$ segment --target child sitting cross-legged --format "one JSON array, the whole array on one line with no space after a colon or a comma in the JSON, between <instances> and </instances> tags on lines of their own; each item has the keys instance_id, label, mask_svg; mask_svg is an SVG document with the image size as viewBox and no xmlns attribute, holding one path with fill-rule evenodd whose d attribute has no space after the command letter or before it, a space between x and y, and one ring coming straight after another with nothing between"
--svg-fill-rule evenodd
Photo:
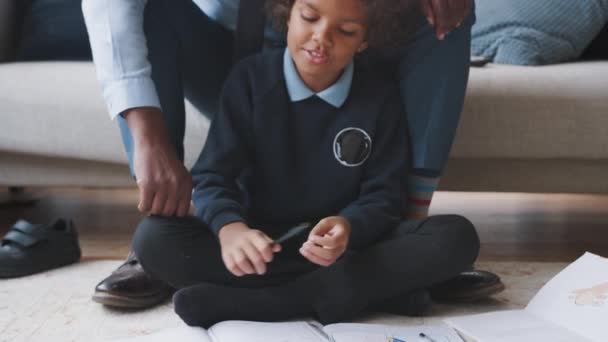
<instances>
[{"instance_id":1,"label":"child sitting cross-legged","mask_svg":"<svg viewBox=\"0 0 608 342\"><path fill-rule=\"evenodd\" d=\"M396 82L386 75L367 68L355 56L396 34L393 30L405 16L394 8L394 0L275 0L269 1L270 15L287 30L287 49L267 51L240 62L226 81L221 99L221 110L212 122L204 149L193 169L195 216L184 218L147 217L139 226L133 241L134 251L146 271L178 289L174 296L175 311L188 324L206 327L223 320L277 321L312 315L323 324L347 320L367 309L411 315L425 314L431 304L427 287L455 276L472 265L478 255L479 241L473 225L465 218L453 215L435 216L417 220L402 220L401 213L408 162L407 125ZM274 239L303 222L311 222L311 229L280 244Z\"/></svg>"}]
</instances>

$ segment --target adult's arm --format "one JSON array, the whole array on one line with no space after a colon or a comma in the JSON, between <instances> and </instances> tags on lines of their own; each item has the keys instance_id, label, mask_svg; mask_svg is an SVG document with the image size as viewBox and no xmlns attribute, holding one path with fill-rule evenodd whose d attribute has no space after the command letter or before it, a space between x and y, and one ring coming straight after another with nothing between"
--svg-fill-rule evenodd
<instances>
[{"instance_id":1,"label":"adult's arm","mask_svg":"<svg viewBox=\"0 0 608 342\"><path fill-rule=\"evenodd\" d=\"M114 118L128 109L140 107L151 107L160 108L160 102L153 82L151 78L151 66L147 58L148 51L144 31L144 10L148 0L82 0L82 7L98 78L101 83L104 97L110 116Z\"/></svg>"},{"instance_id":2,"label":"adult's arm","mask_svg":"<svg viewBox=\"0 0 608 342\"><path fill-rule=\"evenodd\" d=\"M177 157L175 149L170 142L169 135L160 110L160 104L157 92L151 77L151 65L147 58L148 51L144 31L144 11L147 0L83 0L82 7L98 77L101 83L104 97L110 115L113 119L118 115L124 115L133 137L134 143L133 171L140 191L139 208L142 212L167 216L182 216L187 214L190 204L192 184L191 177L181 161Z\"/></svg>"}]
</instances>

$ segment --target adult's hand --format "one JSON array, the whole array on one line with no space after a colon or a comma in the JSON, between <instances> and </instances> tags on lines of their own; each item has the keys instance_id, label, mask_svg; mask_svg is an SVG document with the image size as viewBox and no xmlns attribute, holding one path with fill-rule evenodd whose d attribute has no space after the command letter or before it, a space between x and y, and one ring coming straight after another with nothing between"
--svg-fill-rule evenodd
<instances>
[{"instance_id":1,"label":"adult's hand","mask_svg":"<svg viewBox=\"0 0 608 342\"><path fill-rule=\"evenodd\" d=\"M430 25L434 26L436 33L438 39L443 40L448 33L461 25L472 9L473 5L473 0L421 0L421 8Z\"/></svg>"},{"instance_id":2,"label":"adult's hand","mask_svg":"<svg viewBox=\"0 0 608 342\"><path fill-rule=\"evenodd\" d=\"M178 158L169 138L162 114L158 108L141 107L128 110L123 114L134 138L133 165L139 191L139 200L138 209L144 213L165 216L187 216L190 206L192 187L192 177L183 164Z\"/></svg>"}]
</instances>

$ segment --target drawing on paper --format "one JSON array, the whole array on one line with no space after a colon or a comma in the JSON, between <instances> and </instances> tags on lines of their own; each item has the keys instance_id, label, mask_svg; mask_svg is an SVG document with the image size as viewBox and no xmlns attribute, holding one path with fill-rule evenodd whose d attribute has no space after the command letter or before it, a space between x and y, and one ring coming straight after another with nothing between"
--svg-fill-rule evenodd
<instances>
[{"instance_id":1,"label":"drawing on paper","mask_svg":"<svg viewBox=\"0 0 608 342\"><path fill-rule=\"evenodd\" d=\"M575 304L581 306L592 306L596 307L605 305L606 301L608 298L608 281L594 286L589 288L585 288L573 290L569 299L573 299Z\"/></svg>"}]
</instances>

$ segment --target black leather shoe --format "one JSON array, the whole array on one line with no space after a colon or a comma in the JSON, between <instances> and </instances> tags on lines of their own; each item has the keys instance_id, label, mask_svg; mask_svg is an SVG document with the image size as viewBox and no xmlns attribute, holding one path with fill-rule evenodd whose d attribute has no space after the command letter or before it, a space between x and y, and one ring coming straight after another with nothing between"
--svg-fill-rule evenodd
<instances>
[{"instance_id":1,"label":"black leather shoe","mask_svg":"<svg viewBox=\"0 0 608 342\"><path fill-rule=\"evenodd\" d=\"M108 277L103 280L96 286L94 295L92 297L93 301L112 307L140 309L148 308L166 300L172 295L173 289L163 282L155 279L145 272L133 253L131 252L125 262L120 266Z\"/></svg>"},{"instance_id":2,"label":"black leather shoe","mask_svg":"<svg viewBox=\"0 0 608 342\"><path fill-rule=\"evenodd\" d=\"M455 277L434 285L428 288L432 299L438 302L468 302L477 301L502 292L505 288L499 276L491 272L480 270L470 270L461 273Z\"/></svg>"}]
</instances>

